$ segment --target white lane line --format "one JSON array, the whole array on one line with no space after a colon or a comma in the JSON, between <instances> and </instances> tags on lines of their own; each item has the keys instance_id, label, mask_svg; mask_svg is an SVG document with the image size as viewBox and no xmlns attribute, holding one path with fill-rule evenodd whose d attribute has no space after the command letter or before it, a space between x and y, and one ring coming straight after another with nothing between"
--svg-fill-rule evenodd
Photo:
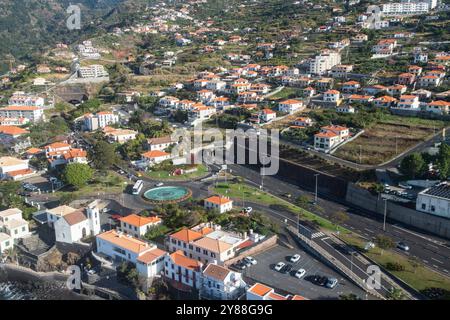
<instances>
[{"instance_id":1,"label":"white lane line","mask_svg":"<svg viewBox=\"0 0 450 320\"><path fill-rule=\"evenodd\" d=\"M436 246L428 243L427 245L436 249L440 249Z\"/></svg>"},{"instance_id":2,"label":"white lane line","mask_svg":"<svg viewBox=\"0 0 450 320\"><path fill-rule=\"evenodd\" d=\"M365 228L363 229L367 231L368 232L373 233L375 232L369 229Z\"/></svg>"},{"instance_id":3,"label":"white lane line","mask_svg":"<svg viewBox=\"0 0 450 320\"><path fill-rule=\"evenodd\" d=\"M431 258L431 260L433 260L441 264L445 264L443 262L434 258Z\"/></svg>"},{"instance_id":4,"label":"white lane line","mask_svg":"<svg viewBox=\"0 0 450 320\"><path fill-rule=\"evenodd\" d=\"M423 262L427 264L430 263L428 261L423 259Z\"/></svg>"},{"instance_id":5,"label":"white lane line","mask_svg":"<svg viewBox=\"0 0 450 320\"><path fill-rule=\"evenodd\" d=\"M393 227L398 229L416 236L426 240L440 246L444 246L443 243L438 241L424 236L406 229L399 227L395 225L393 225Z\"/></svg>"}]
</instances>

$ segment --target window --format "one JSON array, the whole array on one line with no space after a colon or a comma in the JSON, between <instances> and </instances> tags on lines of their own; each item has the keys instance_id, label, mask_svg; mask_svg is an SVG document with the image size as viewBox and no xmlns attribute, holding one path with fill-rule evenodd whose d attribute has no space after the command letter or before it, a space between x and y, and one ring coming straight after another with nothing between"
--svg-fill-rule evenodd
<instances>
[{"instance_id":1,"label":"window","mask_svg":"<svg viewBox=\"0 0 450 320\"><path fill-rule=\"evenodd\" d=\"M422 203L421 207L424 211L426 208L426 204Z\"/></svg>"},{"instance_id":2,"label":"window","mask_svg":"<svg viewBox=\"0 0 450 320\"><path fill-rule=\"evenodd\" d=\"M18 230L16 228L14 231L14 234L18 235L16 234L18 234Z\"/></svg>"},{"instance_id":3,"label":"window","mask_svg":"<svg viewBox=\"0 0 450 320\"><path fill-rule=\"evenodd\" d=\"M10 241L6 241L5 244L7 246L11 245L10 244Z\"/></svg>"},{"instance_id":4,"label":"window","mask_svg":"<svg viewBox=\"0 0 450 320\"><path fill-rule=\"evenodd\" d=\"M26 231L26 227L24 227L26 226L22 227L22 231L25 232Z\"/></svg>"},{"instance_id":5,"label":"window","mask_svg":"<svg viewBox=\"0 0 450 320\"><path fill-rule=\"evenodd\" d=\"M206 255L208 255L208 251L207 250L203 250L203 254Z\"/></svg>"},{"instance_id":6,"label":"window","mask_svg":"<svg viewBox=\"0 0 450 320\"><path fill-rule=\"evenodd\" d=\"M434 212L435 212L435 206L433 205L431 205L431 211Z\"/></svg>"},{"instance_id":7,"label":"window","mask_svg":"<svg viewBox=\"0 0 450 320\"><path fill-rule=\"evenodd\" d=\"M193 245L189 245L189 249L192 250L193 250Z\"/></svg>"}]
</instances>

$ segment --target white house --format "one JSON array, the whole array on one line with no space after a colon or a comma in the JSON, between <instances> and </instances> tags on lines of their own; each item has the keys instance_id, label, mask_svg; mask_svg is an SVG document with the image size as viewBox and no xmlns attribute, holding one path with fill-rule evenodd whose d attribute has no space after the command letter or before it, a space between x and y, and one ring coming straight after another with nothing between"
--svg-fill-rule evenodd
<instances>
[{"instance_id":1,"label":"white house","mask_svg":"<svg viewBox=\"0 0 450 320\"><path fill-rule=\"evenodd\" d=\"M166 258L169 254L165 251L157 248L148 251L140 255L137 259L136 264L136 268L139 274L147 278L152 278L156 276L161 274L164 270L164 265Z\"/></svg>"},{"instance_id":2,"label":"white house","mask_svg":"<svg viewBox=\"0 0 450 320\"><path fill-rule=\"evenodd\" d=\"M152 150L154 151L149 151L141 155L141 157L142 155L141 162L146 164L149 165L157 164L162 162L171 158L171 154L163 151L157 150Z\"/></svg>"},{"instance_id":3,"label":"white house","mask_svg":"<svg viewBox=\"0 0 450 320\"><path fill-rule=\"evenodd\" d=\"M416 210L434 215L441 216L441 217L450 218L450 182L444 182L437 185L427 189L419 193L416 202Z\"/></svg>"},{"instance_id":4,"label":"white house","mask_svg":"<svg viewBox=\"0 0 450 320\"><path fill-rule=\"evenodd\" d=\"M265 122L269 122L275 119L276 119L276 112L270 109L262 109L259 115L261 120Z\"/></svg>"},{"instance_id":5,"label":"white house","mask_svg":"<svg viewBox=\"0 0 450 320\"><path fill-rule=\"evenodd\" d=\"M7 234L6 233L0 232L0 254L4 253L6 250L11 249L13 248L14 244L14 242L12 238Z\"/></svg>"},{"instance_id":6,"label":"white house","mask_svg":"<svg viewBox=\"0 0 450 320\"><path fill-rule=\"evenodd\" d=\"M29 229L29 225L27 221L23 219L22 213L21 209L14 208L8 209L0 212L0 233L4 233L10 237L14 244L14 240L28 236L30 234Z\"/></svg>"},{"instance_id":7,"label":"white house","mask_svg":"<svg viewBox=\"0 0 450 320\"><path fill-rule=\"evenodd\" d=\"M199 289L201 285L202 272L201 272L203 265L200 261L187 257L181 249L171 254L165 256L164 269L164 276L167 281L175 285L179 288L192 289Z\"/></svg>"},{"instance_id":8,"label":"white house","mask_svg":"<svg viewBox=\"0 0 450 320\"><path fill-rule=\"evenodd\" d=\"M419 97L414 95L401 95L396 107L391 107L394 109L412 110L416 110L416 111L420 109L420 106Z\"/></svg>"},{"instance_id":9,"label":"white house","mask_svg":"<svg viewBox=\"0 0 450 320\"><path fill-rule=\"evenodd\" d=\"M200 289L200 293L202 297L206 297L207 299L218 300L236 300L245 292L246 284L242 278L242 276L239 272L232 271L224 267L211 263L202 271L202 285Z\"/></svg>"},{"instance_id":10,"label":"white house","mask_svg":"<svg viewBox=\"0 0 450 320\"><path fill-rule=\"evenodd\" d=\"M349 129L345 127L340 126L330 125L331 126L322 127L320 132L314 135L314 146L315 150L326 152L329 152L344 141L349 138Z\"/></svg>"},{"instance_id":11,"label":"white house","mask_svg":"<svg viewBox=\"0 0 450 320\"><path fill-rule=\"evenodd\" d=\"M158 217L143 217L136 214L132 214L127 216L120 219L120 230L126 234L129 234L137 238L142 238L151 228L161 224L162 220Z\"/></svg>"},{"instance_id":12,"label":"white house","mask_svg":"<svg viewBox=\"0 0 450 320\"><path fill-rule=\"evenodd\" d=\"M36 122L44 118L44 111L42 107L36 106L8 106L0 109L0 118L12 118L16 119L25 118L32 122Z\"/></svg>"},{"instance_id":13,"label":"white house","mask_svg":"<svg viewBox=\"0 0 450 320\"><path fill-rule=\"evenodd\" d=\"M304 106L303 101L292 99L288 100L286 100L282 102L279 103L279 111L290 114L292 114L296 112L301 110L303 107Z\"/></svg>"},{"instance_id":14,"label":"white house","mask_svg":"<svg viewBox=\"0 0 450 320\"><path fill-rule=\"evenodd\" d=\"M207 209L216 210L220 212L220 213L224 213L232 210L233 208L233 201L227 197L219 196L213 196L204 200L204 207Z\"/></svg>"},{"instance_id":15,"label":"white house","mask_svg":"<svg viewBox=\"0 0 450 320\"><path fill-rule=\"evenodd\" d=\"M426 105L426 111L441 115L444 115L449 113L450 111L450 102L445 101L441 100L437 100L439 101L434 101Z\"/></svg>"},{"instance_id":16,"label":"white house","mask_svg":"<svg viewBox=\"0 0 450 320\"><path fill-rule=\"evenodd\" d=\"M104 128L105 135L108 137L111 142L116 142L121 144L127 142L127 141L135 139L138 132L133 130L125 129L115 129L108 126Z\"/></svg>"},{"instance_id":17,"label":"white house","mask_svg":"<svg viewBox=\"0 0 450 320\"><path fill-rule=\"evenodd\" d=\"M16 158L7 156L5 157L0 157L0 180L6 179L10 179L17 180L24 177L31 175L34 173L29 167L28 160L23 160Z\"/></svg>"},{"instance_id":18,"label":"white house","mask_svg":"<svg viewBox=\"0 0 450 320\"><path fill-rule=\"evenodd\" d=\"M103 128L110 125L115 124L119 122L119 116L114 114L113 112L102 111L94 115L92 114L86 114L84 117L84 127L89 131L94 131L100 128Z\"/></svg>"},{"instance_id":19,"label":"white house","mask_svg":"<svg viewBox=\"0 0 450 320\"><path fill-rule=\"evenodd\" d=\"M97 201L93 201L86 209L77 210L63 215L54 222L55 233L57 242L70 243L74 243L80 241L80 240L89 236L94 236L100 233L101 229L100 216L100 212Z\"/></svg>"},{"instance_id":20,"label":"white house","mask_svg":"<svg viewBox=\"0 0 450 320\"><path fill-rule=\"evenodd\" d=\"M166 149L176 142L172 141L172 140L171 136L164 136L166 137L153 138L147 139L147 143L146 146L147 150L152 151L157 150L162 151Z\"/></svg>"},{"instance_id":21,"label":"white house","mask_svg":"<svg viewBox=\"0 0 450 320\"><path fill-rule=\"evenodd\" d=\"M340 92L336 90L329 90L325 92L323 96L323 101L325 102L338 103L340 99Z\"/></svg>"}]
</instances>

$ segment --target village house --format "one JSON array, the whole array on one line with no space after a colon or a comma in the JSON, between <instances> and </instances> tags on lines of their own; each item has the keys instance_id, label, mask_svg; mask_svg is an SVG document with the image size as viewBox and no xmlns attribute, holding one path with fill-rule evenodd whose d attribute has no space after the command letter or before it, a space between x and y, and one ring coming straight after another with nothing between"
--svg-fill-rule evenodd
<instances>
[{"instance_id":1,"label":"village house","mask_svg":"<svg viewBox=\"0 0 450 320\"><path fill-rule=\"evenodd\" d=\"M246 300L252 301L259 300L259 301L264 300L272 300L276 301L281 300L308 300L300 295L288 295L284 296L275 292L274 289L263 284L259 283L256 283L248 289L246 293Z\"/></svg>"},{"instance_id":2,"label":"village house","mask_svg":"<svg viewBox=\"0 0 450 320\"><path fill-rule=\"evenodd\" d=\"M26 237L30 235L29 227L29 223L23 219L22 211L17 208L12 208L0 211L0 254L6 249L11 248L15 241L15 240ZM3 246L1 242L4 242ZM9 242L8 244L5 242Z\"/></svg>"},{"instance_id":3,"label":"village house","mask_svg":"<svg viewBox=\"0 0 450 320\"><path fill-rule=\"evenodd\" d=\"M158 217L144 217L136 214L132 214L127 216L120 219L120 229L123 233L131 235L136 238L140 238L144 237L147 232L152 228L161 224L162 220Z\"/></svg>"},{"instance_id":4,"label":"village house","mask_svg":"<svg viewBox=\"0 0 450 320\"><path fill-rule=\"evenodd\" d=\"M407 87L404 85L396 84L398 85L394 85L387 87L387 93L392 96L399 96L403 94L407 91Z\"/></svg>"},{"instance_id":5,"label":"village house","mask_svg":"<svg viewBox=\"0 0 450 320\"><path fill-rule=\"evenodd\" d=\"M396 47L397 47L397 40L393 39L383 39L377 42L377 44L373 46L372 51L376 54L387 55L391 55Z\"/></svg>"},{"instance_id":6,"label":"village house","mask_svg":"<svg viewBox=\"0 0 450 320\"><path fill-rule=\"evenodd\" d=\"M202 278L200 290L200 295L208 299L217 300L236 300L245 292L246 284L243 279L241 274L238 272L232 271L222 266L211 263L206 266L202 273Z\"/></svg>"},{"instance_id":7,"label":"village house","mask_svg":"<svg viewBox=\"0 0 450 320\"><path fill-rule=\"evenodd\" d=\"M323 95L323 101L326 102L337 104L339 104L340 100L340 92L336 90L327 90Z\"/></svg>"},{"instance_id":8,"label":"village house","mask_svg":"<svg viewBox=\"0 0 450 320\"><path fill-rule=\"evenodd\" d=\"M160 163L171 158L171 154L163 151L157 150L153 150L142 154L141 163L142 164L146 166L152 166L152 165Z\"/></svg>"},{"instance_id":9,"label":"village house","mask_svg":"<svg viewBox=\"0 0 450 320\"><path fill-rule=\"evenodd\" d=\"M204 200L204 205L205 209L210 210L216 210L221 214L232 210L233 208L233 202L230 198L222 196L213 196Z\"/></svg>"},{"instance_id":10,"label":"village house","mask_svg":"<svg viewBox=\"0 0 450 320\"><path fill-rule=\"evenodd\" d=\"M107 126L103 128L103 131L110 142L114 143L114 142L122 144L130 140L131 140L135 139L138 133L138 132L133 130L127 129L117 129Z\"/></svg>"},{"instance_id":11,"label":"village house","mask_svg":"<svg viewBox=\"0 0 450 320\"><path fill-rule=\"evenodd\" d=\"M356 81L348 81L344 83L343 82L341 90L346 93L357 92L361 87L360 83Z\"/></svg>"},{"instance_id":12,"label":"village house","mask_svg":"<svg viewBox=\"0 0 450 320\"><path fill-rule=\"evenodd\" d=\"M410 73L403 73L398 76L398 78L397 83L400 84L408 86L413 84L415 82L416 78L416 77L414 74Z\"/></svg>"},{"instance_id":13,"label":"village house","mask_svg":"<svg viewBox=\"0 0 450 320\"><path fill-rule=\"evenodd\" d=\"M427 104L425 110L432 113L440 115L445 115L449 114L450 102L446 101L438 100L439 101L434 101Z\"/></svg>"},{"instance_id":14,"label":"village house","mask_svg":"<svg viewBox=\"0 0 450 320\"><path fill-rule=\"evenodd\" d=\"M200 289L201 283L201 278L203 263L194 259L187 257L182 250L178 250L169 255L166 255L164 261L164 278L174 287L180 290L187 292L191 291L193 289Z\"/></svg>"},{"instance_id":15,"label":"village house","mask_svg":"<svg viewBox=\"0 0 450 320\"><path fill-rule=\"evenodd\" d=\"M300 127L302 128L307 127L311 127L314 123L312 119L308 117L300 117L296 119L295 119L293 123L293 126L296 127Z\"/></svg>"},{"instance_id":16,"label":"village house","mask_svg":"<svg viewBox=\"0 0 450 320\"><path fill-rule=\"evenodd\" d=\"M278 108L280 112L289 113L287 114L292 114L298 111L301 111L304 107L303 101L300 100L290 99L288 100L287 100L280 102Z\"/></svg>"},{"instance_id":17,"label":"village house","mask_svg":"<svg viewBox=\"0 0 450 320\"><path fill-rule=\"evenodd\" d=\"M316 90L312 87L308 87L302 90L302 92L303 96L309 98L307 97L312 97L316 94Z\"/></svg>"},{"instance_id":18,"label":"village house","mask_svg":"<svg viewBox=\"0 0 450 320\"><path fill-rule=\"evenodd\" d=\"M417 84L420 87L437 87L439 86L441 82L441 78L437 77L439 76L431 75L424 75L419 78Z\"/></svg>"},{"instance_id":19,"label":"village house","mask_svg":"<svg viewBox=\"0 0 450 320\"><path fill-rule=\"evenodd\" d=\"M345 78L347 77L349 73L353 71L353 65L348 65L338 64L340 65L336 65L331 68L331 76L334 78Z\"/></svg>"},{"instance_id":20,"label":"village house","mask_svg":"<svg viewBox=\"0 0 450 320\"><path fill-rule=\"evenodd\" d=\"M358 103L367 104L373 101L374 97L372 96L360 95L356 94L352 94L348 99L349 103Z\"/></svg>"},{"instance_id":21,"label":"village house","mask_svg":"<svg viewBox=\"0 0 450 320\"><path fill-rule=\"evenodd\" d=\"M266 109L261 110L259 114L259 118L264 122L269 122L275 119L276 119L277 116L275 111L266 108Z\"/></svg>"},{"instance_id":22,"label":"village house","mask_svg":"<svg viewBox=\"0 0 450 320\"><path fill-rule=\"evenodd\" d=\"M341 126L333 125L322 127L320 132L314 135L314 146L315 150L324 152L328 153L337 146L349 138L349 129L345 127Z\"/></svg>"},{"instance_id":23,"label":"village house","mask_svg":"<svg viewBox=\"0 0 450 320\"><path fill-rule=\"evenodd\" d=\"M388 108L394 105L397 101L398 100L390 96L383 96L373 100L373 104L377 107L381 107Z\"/></svg>"},{"instance_id":24,"label":"village house","mask_svg":"<svg viewBox=\"0 0 450 320\"><path fill-rule=\"evenodd\" d=\"M398 102L396 106L390 108L394 109L398 109L416 111L420 110L420 104L419 99L417 96L411 95L401 95Z\"/></svg>"},{"instance_id":25,"label":"village house","mask_svg":"<svg viewBox=\"0 0 450 320\"><path fill-rule=\"evenodd\" d=\"M346 113L351 114L355 113L355 108L349 105L345 105L341 106L337 106L336 108L336 112L341 113Z\"/></svg>"},{"instance_id":26,"label":"village house","mask_svg":"<svg viewBox=\"0 0 450 320\"><path fill-rule=\"evenodd\" d=\"M421 74L423 70L423 68L419 66L413 65L412 65L408 67L408 73L414 74L416 77L420 75L421 75Z\"/></svg>"},{"instance_id":27,"label":"village house","mask_svg":"<svg viewBox=\"0 0 450 320\"><path fill-rule=\"evenodd\" d=\"M150 151L152 151L157 150L162 151L170 147L172 145L177 143L173 141L171 136L163 136L165 137L154 138L150 138L146 140L145 148Z\"/></svg>"},{"instance_id":28,"label":"village house","mask_svg":"<svg viewBox=\"0 0 450 320\"><path fill-rule=\"evenodd\" d=\"M27 106L40 107L44 107L45 103L45 99L44 98L37 95L32 94L28 94L22 91L17 91L13 93L13 94L8 100L8 105L13 106Z\"/></svg>"},{"instance_id":29,"label":"village house","mask_svg":"<svg viewBox=\"0 0 450 320\"><path fill-rule=\"evenodd\" d=\"M23 160L8 156L0 157L0 180L20 180L32 175L36 172L30 168L28 160Z\"/></svg>"},{"instance_id":30,"label":"village house","mask_svg":"<svg viewBox=\"0 0 450 320\"><path fill-rule=\"evenodd\" d=\"M19 127L13 126L8 126L0 125L0 143L6 146L10 146L16 143L19 143L19 139L25 135L29 134L29 131L26 130Z\"/></svg>"},{"instance_id":31,"label":"village house","mask_svg":"<svg viewBox=\"0 0 450 320\"><path fill-rule=\"evenodd\" d=\"M0 108L0 118L11 118L16 119L25 118L32 122L36 122L44 119L44 111L41 107L35 106L17 106L11 105L6 107Z\"/></svg>"}]
</instances>

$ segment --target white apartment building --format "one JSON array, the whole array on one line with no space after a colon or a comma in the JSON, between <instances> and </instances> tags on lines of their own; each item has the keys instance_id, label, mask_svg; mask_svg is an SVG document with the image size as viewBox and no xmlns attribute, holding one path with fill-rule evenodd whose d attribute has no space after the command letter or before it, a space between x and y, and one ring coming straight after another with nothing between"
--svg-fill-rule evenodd
<instances>
[{"instance_id":1,"label":"white apartment building","mask_svg":"<svg viewBox=\"0 0 450 320\"><path fill-rule=\"evenodd\" d=\"M6 234L9 238L12 245L16 239L23 238L30 235L29 229L29 225L27 221L23 219L22 213L21 209L14 208L0 211L0 234ZM3 237L5 242L7 241L5 236ZM0 250L0 253L4 251Z\"/></svg>"},{"instance_id":2,"label":"white apartment building","mask_svg":"<svg viewBox=\"0 0 450 320\"><path fill-rule=\"evenodd\" d=\"M314 150L320 151L328 153L340 144L349 138L349 129L345 127L341 126L333 125L329 125L331 126L326 126L321 128L321 132L314 135Z\"/></svg>"},{"instance_id":3,"label":"white apartment building","mask_svg":"<svg viewBox=\"0 0 450 320\"><path fill-rule=\"evenodd\" d=\"M386 3L382 5L382 13L387 16L411 15L427 14L430 10L430 3L423 1L425 2L402 2Z\"/></svg>"},{"instance_id":4,"label":"white apartment building","mask_svg":"<svg viewBox=\"0 0 450 320\"><path fill-rule=\"evenodd\" d=\"M104 66L100 65L92 65L84 67L80 67L78 71L78 74L80 78L97 78L108 77L109 75Z\"/></svg>"},{"instance_id":5,"label":"white apartment building","mask_svg":"<svg viewBox=\"0 0 450 320\"><path fill-rule=\"evenodd\" d=\"M36 122L44 118L44 111L41 107L35 106L9 106L0 108L0 118L12 118L16 119L25 118L32 122Z\"/></svg>"},{"instance_id":6,"label":"white apartment building","mask_svg":"<svg viewBox=\"0 0 450 320\"><path fill-rule=\"evenodd\" d=\"M318 55L310 61L310 65L309 72L316 75L322 75L328 72L332 67L341 63L341 56L339 52L328 50L324 50Z\"/></svg>"},{"instance_id":7,"label":"white apartment building","mask_svg":"<svg viewBox=\"0 0 450 320\"><path fill-rule=\"evenodd\" d=\"M450 182L444 182L429 188L419 193L416 202L416 210L427 213L447 218L450 218Z\"/></svg>"},{"instance_id":8,"label":"white apartment building","mask_svg":"<svg viewBox=\"0 0 450 320\"><path fill-rule=\"evenodd\" d=\"M41 97L34 95L30 94L26 94L26 93L21 91L17 91L9 98L8 103L9 105L14 106L28 106L43 107L45 104L45 99Z\"/></svg>"},{"instance_id":9,"label":"white apartment building","mask_svg":"<svg viewBox=\"0 0 450 320\"><path fill-rule=\"evenodd\" d=\"M340 99L340 92L336 90L329 90L325 92L323 96L323 101L325 102L338 103Z\"/></svg>"},{"instance_id":10,"label":"white apartment building","mask_svg":"<svg viewBox=\"0 0 450 320\"><path fill-rule=\"evenodd\" d=\"M185 255L182 250L178 250L169 255L165 255L164 268L164 278L170 282L175 283L183 288L190 289L199 289L201 286L202 269L203 265L200 261L190 258Z\"/></svg>"},{"instance_id":11,"label":"white apartment building","mask_svg":"<svg viewBox=\"0 0 450 320\"><path fill-rule=\"evenodd\" d=\"M127 216L120 219L120 229L123 233L131 235L137 238L141 238L152 228L162 223L162 220L158 217L143 217L136 214L132 214Z\"/></svg>"},{"instance_id":12,"label":"white apartment building","mask_svg":"<svg viewBox=\"0 0 450 320\"><path fill-rule=\"evenodd\" d=\"M109 125L115 124L119 122L119 116L114 114L113 112L102 111L95 114L96 115L90 114L86 114L84 117L84 121L83 123L85 128L89 131L94 131L100 128L103 128Z\"/></svg>"}]
</instances>

